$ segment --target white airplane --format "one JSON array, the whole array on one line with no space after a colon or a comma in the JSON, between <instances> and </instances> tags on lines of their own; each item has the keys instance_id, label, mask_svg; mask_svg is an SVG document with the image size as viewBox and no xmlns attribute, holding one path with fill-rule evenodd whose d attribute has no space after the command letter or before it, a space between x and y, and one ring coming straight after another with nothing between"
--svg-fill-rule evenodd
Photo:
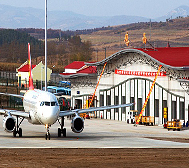
<instances>
[{"instance_id":1,"label":"white airplane","mask_svg":"<svg viewBox=\"0 0 189 168\"><path fill-rule=\"evenodd\" d=\"M86 113L96 111L105 110L124 107L128 107L134 105L134 103L118 105L114 105L98 107L94 107L86 109L77 109L65 111L60 111L59 105L57 99L54 94L53 94L49 92L36 89L34 89L32 77L31 72L31 64L30 49L30 45L28 42L29 71L29 90L23 95L25 96L14 94L4 93L0 93L2 95L12 96L21 98L23 99L23 103L24 111L11 110L7 109L0 109L0 114L5 116L4 117L3 122L3 126L5 131L10 133L13 132L13 136L16 137L17 133L21 138L22 136L22 130L20 127L21 124L24 119L27 119L29 123L34 124L40 125L44 125L47 130L46 135L45 133L45 138L50 140L50 138L49 127L55 123L57 121L59 122L60 126L60 128L58 128L58 137L62 137L61 136L62 133L65 138L66 136L66 128L64 128L64 117L67 116L73 116L71 123L71 128L73 132L78 133L82 132L84 128L84 120L78 115L81 113ZM16 118L12 117L15 116Z\"/></svg>"}]
</instances>

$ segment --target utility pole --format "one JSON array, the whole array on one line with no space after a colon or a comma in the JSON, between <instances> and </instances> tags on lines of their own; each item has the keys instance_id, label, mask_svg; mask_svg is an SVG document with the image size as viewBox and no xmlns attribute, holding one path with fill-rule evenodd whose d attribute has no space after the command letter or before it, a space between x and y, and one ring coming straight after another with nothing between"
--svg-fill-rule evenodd
<instances>
[{"instance_id":1,"label":"utility pole","mask_svg":"<svg viewBox=\"0 0 189 168\"><path fill-rule=\"evenodd\" d=\"M106 58L106 47L105 49L105 60Z\"/></svg>"},{"instance_id":2,"label":"utility pole","mask_svg":"<svg viewBox=\"0 0 189 168\"><path fill-rule=\"evenodd\" d=\"M120 49L121 47L121 29L119 33L120 35Z\"/></svg>"},{"instance_id":3,"label":"utility pole","mask_svg":"<svg viewBox=\"0 0 189 168\"><path fill-rule=\"evenodd\" d=\"M98 48L96 51L96 57L98 63Z\"/></svg>"},{"instance_id":4,"label":"utility pole","mask_svg":"<svg viewBox=\"0 0 189 168\"><path fill-rule=\"evenodd\" d=\"M150 21L150 35L149 42L151 39L151 18Z\"/></svg>"}]
</instances>

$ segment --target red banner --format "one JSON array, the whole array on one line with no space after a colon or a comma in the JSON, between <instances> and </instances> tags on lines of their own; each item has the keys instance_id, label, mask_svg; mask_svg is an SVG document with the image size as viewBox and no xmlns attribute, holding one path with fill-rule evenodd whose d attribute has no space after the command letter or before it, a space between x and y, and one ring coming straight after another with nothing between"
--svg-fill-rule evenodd
<instances>
[{"instance_id":1,"label":"red banner","mask_svg":"<svg viewBox=\"0 0 189 168\"><path fill-rule=\"evenodd\" d=\"M124 75L128 75L143 76L156 76L156 73L158 72L154 72L140 71L130 71L120 70L116 69L115 72L115 74ZM158 76L166 76L166 72L159 72Z\"/></svg>"}]
</instances>

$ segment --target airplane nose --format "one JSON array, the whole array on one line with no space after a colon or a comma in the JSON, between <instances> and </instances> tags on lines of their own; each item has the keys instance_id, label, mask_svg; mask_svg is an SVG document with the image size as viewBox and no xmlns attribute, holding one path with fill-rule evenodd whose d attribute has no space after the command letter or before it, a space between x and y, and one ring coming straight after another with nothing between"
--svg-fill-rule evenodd
<instances>
[{"instance_id":1,"label":"airplane nose","mask_svg":"<svg viewBox=\"0 0 189 168\"><path fill-rule=\"evenodd\" d=\"M56 108L49 108L45 109L47 110L43 109L41 120L43 124L47 124L50 125L54 124L57 120L58 118L58 109Z\"/></svg>"}]
</instances>

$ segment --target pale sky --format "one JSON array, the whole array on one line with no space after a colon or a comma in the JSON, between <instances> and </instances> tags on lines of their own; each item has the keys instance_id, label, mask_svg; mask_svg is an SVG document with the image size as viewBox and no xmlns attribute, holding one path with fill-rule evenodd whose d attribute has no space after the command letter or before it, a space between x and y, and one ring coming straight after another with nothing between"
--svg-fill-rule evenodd
<instances>
[{"instance_id":1,"label":"pale sky","mask_svg":"<svg viewBox=\"0 0 189 168\"><path fill-rule=\"evenodd\" d=\"M48 9L49 11L56 10L71 11L79 14L83 14L87 16L105 16L124 15L128 15L141 16L150 18L154 18L162 16L166 14L172 10L182 5L184 5L189 6L189 0L47 0L48 2ZM44 9L45 5L45 0L0 0L0 5L2 4L14 6L19 7L31 7L40 9Z\"/></svg>"}]
</instances>

